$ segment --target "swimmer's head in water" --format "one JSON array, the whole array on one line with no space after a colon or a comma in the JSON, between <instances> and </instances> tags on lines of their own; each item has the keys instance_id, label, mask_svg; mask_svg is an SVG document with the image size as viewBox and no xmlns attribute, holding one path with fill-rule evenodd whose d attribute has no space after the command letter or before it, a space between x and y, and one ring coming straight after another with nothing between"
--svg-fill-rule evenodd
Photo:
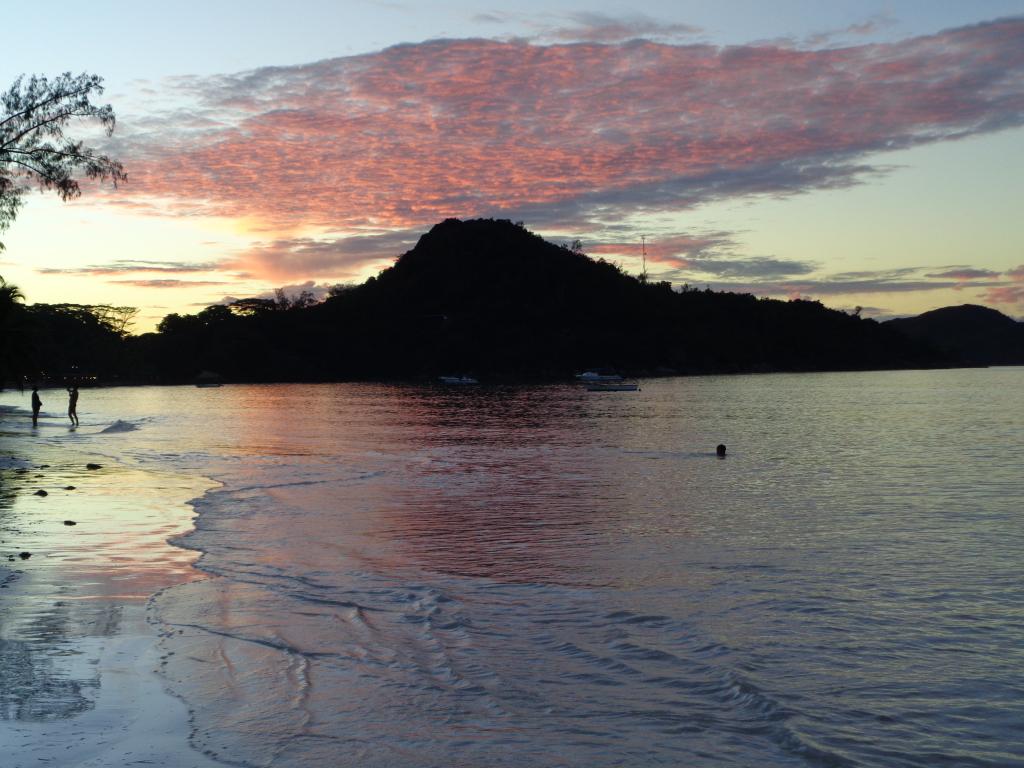
<instances>
[{"instance_id":1,"label":"swimmer's head in water","mask_svg":"<svg viewBox=\"0 0 1024 768\"><path fill-rule=\"evenodd\" d=\"M723 444L719 444L716 449L717 456L722 457L726 456L726 446Z\"/></svg>"}]
</instances>

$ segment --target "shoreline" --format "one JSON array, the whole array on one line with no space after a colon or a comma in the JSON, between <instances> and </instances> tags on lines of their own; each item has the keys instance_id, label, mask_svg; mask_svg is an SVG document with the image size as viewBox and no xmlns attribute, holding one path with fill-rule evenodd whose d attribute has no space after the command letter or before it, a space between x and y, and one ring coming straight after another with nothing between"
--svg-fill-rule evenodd
<instances>
[{"instance_id":1,"label":"shoreline","mask_svg":"<svg viewBox=\"0 0 1024 768\"><path fill-rule=\"evenodd\" d=\"M640 379L663 379L820 374L842 374L971 370L980 369L1024 367L1024 361L999 363L939 363L932 365L917 365L874 367L793 368L762 366L734 368L680 370L673 369L627 368L616 371L625 378ZM406 377L394 377L243 379L224 379L219 386L238 385L244 386L358 384L376 385L441 386L438 375L430 374ZM478 372L484 385L503 386L540 386L579 385L575 375L513 375ZM164 387L196 388L196 383L193 379L168 381L146 380L98 379L89 383L81 389ZM40 385L41 390L60 391L63 385L58 383ZM15 388L8 383L6 391L10 391Z\"/></svg>"},{"instance_id":2,"label":"shoreline","mask_svg":"<svg viewBox=\"0 0 1024 768\"><path fill-rule=\"evenodd\" d=\"M162 765L186 768L218 768L224 765L192 747L191 713L160 674L160 631L149 617L152 597L162 590L202 575L187 572L197 555L172 546L166 539L189 530L196 511L186 503L198 493L182 486L182 498L172 497L154 473L120 464L106 450L102 456L76 441L44 437L19 422L31 422L23 409L0 406L0 627L0 716L5 722L0 734L6 765L17 768L47 764L96 768L103 766ZM169 507L180 511L176 525L160 518ZM132 514L139 507L154 507L152 516ZM98 470L85 470L87 461L104 465ZM31 551L31 557L21 561L19 551Z\"/></svg>"}]
</instances>

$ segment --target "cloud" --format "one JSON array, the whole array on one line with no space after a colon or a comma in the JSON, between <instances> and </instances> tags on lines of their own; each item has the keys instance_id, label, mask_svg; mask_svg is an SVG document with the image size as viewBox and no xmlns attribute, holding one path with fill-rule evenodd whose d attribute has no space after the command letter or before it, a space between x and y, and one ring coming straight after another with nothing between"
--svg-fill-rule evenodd
<instances>
[{"instance_id":1,"label":"cloud","mask_svg":"<svg viewBox=\"0 0 1024 768\"><path fill-rule=\"evenodd\" d=\"M336 284L320 283L310 280L300 284L291 284L282 286L278 289L265 291L243 298L276 299L276 290L282 290L286 296L293 299L304 293L309 293L318 301L322 301ZM217 303L226 305L237 301L243 297L225 296ZM205 304L200 306L209 306Z\"/></svg>"},{"instance_id":2,"label":"cloud","mask_svg":"<svg viewBox=\"0 0 1024 768\"><path fill-rule=\"evenodd\" d=\"M647 245L647 260L649 264L664 265L670 268L669 273L657 275L693 282L697 275L711 275L717 278L759 278L768 279L807 274L816 270L816 265L808 262L762 257L738 257L733 254L735 244L730 233L714 232L699 234L679 234L651 238ZM641 245L635 241L605 241L584 247L589 254L640 257Z\"/></svg>"},{"instance_id":3,"label":"cloud","mask_svg":"<svg viewBox=\"0 0 1024 768\"><path fill-rule=\"evenodd\" d=\"M472 15L471 20L477 23L495 25L515 24L531 30L535 40L613 43L642 38L663 40L695 35L704 31L699 27L687 24L664 22L638 12L616 15L585 11L560 14L549 13L536 16L528 14L503 11L493 11Z\"/></svg>"},{"instance_id":4,"label":"cloud","mask_svg":"<svg viewBox=\"0 0 1024 768\"><path fill-rule=\"evenodd\" d=\"M783 260L766 257L753 257L734 259L695 259L690 261L689 266L693 270L723 278L750 278L777 279L790 276L812 273L817 267L812 263L793 260Z\"/></svg>"},{"instance_id":5,"label":"cloud","mask_svg":"<svg viewBox=\"0 0 1024 768\"><path fill-rule=\"evenodd\" d=\"M999 276L999 272L986 269L964 268L954 268L943 272L926 274L926 276L932 278L941 278L954 279L960 281L966 281L984 278L994 278Z\"/></svg>"},{"instance_id":6,"label":"cloud","mask_svg":"<svg viewBox=\"0 0 1024 768\"><path fill-rule=\"evenodd\" d=\"M841 283L851 282L852 283L864 280L894 282L921 273L921 267L910 267L889 268L879 270L857 271L850 271L833 274L832 280Z\"/></svg>"},{"instance_id":7,"label":"cloud","mask_svg":"<svg viewBox=\"0 0 1024 768\"><path fill-rule=\"evenodd\" d=\"M1004 273L1012 282L1009 284L997 285L988 289L983 296L984 301L992 304L1006 306L1011 308L1016 307L1018 312L1024 312L1024 263Z\"/></svg>"},{"instance_id":8,"label":"cloud","mask_svg":"<svg viewBox=\"0 0 1024 768\"><path fill-rule=\"evenodd\" d=\"M850 24L843 28L824 31L805 38L804 44L813 47L818 47L831 43L835 40L852 37L864 37L875 34L895 24L895 18L886 14L875 14L863 22Z\"/></svg>"},{"instance_id":9,"label":"cloud","mask_svg":"<svg viewBox=\"0 0 1024 768\"><path fill-rule=\"evenodd\" d=\"M984 300L990 303L1000 305L1015 305L1024 311L1024 284L1004 286L990 288L984 295Z\"/></svg>"},{"instance_id":10,"label":"cloud","mask_svg":"<svg viewBox=\"0 0 1024 768\"><path fill-rule=\"evenodd\" d=\"M645 15L637 13L626 16L614 16L593 12L579 12L566 15L571 25L552 28L541 32L542 37L560 40L597 42L618 42L642 38L669 38L693 35L700 33L702 29L693 25L661 22Z\"/></svg>"},{"instance_id":11,"label":"cloud","mask_svg":"<svg viewBox=\"0 0 1024 768\"><path fill-rule=\"evenodd\" d=\"M829 295L914 292L956 288L960 286L960 282L915 280L906 280L894 281L886 279L841 280L824 278L823 279L787 281L781 285L779 292L804 295Z\"/></svg>"},{"instance_id":12,"label":"cloud","mask_svg":"<svg viewBox=\"0 0 1024 768\"><path fill-rule=\"evenodd\" d=\"M813 189L848 186L883 170L865 160L876 153L983 133L1024 124L1024 18L1010 18L897 42L812 50L765 44L722 47L644 41L542 45L522 41L436 40L298 66L263 68L233 75L178 78L172 86L194 105L126 128L120 155L131 170L133 203L174 215L212 214L257 221L277 231L421 228L448 216L502 215L527 221L532 226L573 224L580 231L639 214L676 211L719 199L755 195L789 195ZM343 267L344 253L311 241L251 255L258 268L272 272L274 260ZM613 21L591 14L576 17L611 29Z\"/></svg>"},{"instance_id":13,"label":"cloud","mask_svg":"<svg viewBox=\"0 0 1024 768\"><path fill-rule=\"evenodd\" d=\"M161 262L138 260L116 260L107 264L72 268L37 268L36 272L43 274L53 274L91 276L98 276L143 273L203 273L218 269L217 263L167 262Z\"/></svg>"},{"instance_id":14,"label":"cloud","mask_svg":"<svg viewBox=\"0 0 1024 768\"><path fill-rule=\"evenodd\" d=\"M646 243L647 261L653 264L663 264L678 268L689 268L698 257L731 249L734 244L729 233L720 232L697 234L674 233L666 236L650 237ZM613 256L626 256L640 258L642 250L642 245L638 236L627 240L606 238L584 244L584 249L589 255L598 257Z\"/></svg>"},{"instance_id":15,"label":"cloud","mask_svg":"<svg viewBox=\"0 0 1024 768\"><path fill-rule=\"evenodd\" d=\"M502 24L508 22L508 14L496 12L481 12L471 16L471 21L487 24Z\"/></svg>"},{"instance_id":16,"label":"cloud","mask_svg":"<svg viewBox=\"0 0 1024 768\"><path fill-rule=\"evenodd\" d=\"M246 277L270 280L286 280L305 277L318 276L348 279L357 276L368 267L396 258L415 244L421 232L400 230L391 232L324 239L303 237L278 239L273 241L256 243L253 247L221 263L220 268L235 271Z\"/></svg>"},{"instance_id":17,"label":"cloud","mask_svg":"<svg viewBox=\"0 0 1024 768\"><path fill-rule=\"evenodd\" d=\"M111 283L130 285L135 287L146 288L173 289L185 288L206 287L231 284L227 281L191 281L171 279L126 280L112 280Z\"/></svg>"},{"instance_id":18,"label":"cloud","mask_svg":"<svg viewBox=\"0 0 1024 768\"><path fill-rule=\"evenodd\" d=\"M965 287L964 281L954 276L953 279L935 279L936 275L924 274L925 268L912 267L827 274L820 276L801 276L795 271L778 277L772 276L770 258L763 275L757 273L758 259L748 270L739 259L740 266L731 274L722 271L720 277L747 277L747 280L706 281L715 289L771 296L805 297L810 296L840 296L854 294L892 294L954 289L959 290ZM967 285L973 288L984 288L998 292L1008 284L1002 280L978 280ZM702 284L704 279L695 279L691 273L679 273L675 276L681 281ZM806 267L808 273L813 271L814 265L795 262L791 268ZM955 271L972 273L988 271L963 268Z\"/></svg>"}]
</instances>

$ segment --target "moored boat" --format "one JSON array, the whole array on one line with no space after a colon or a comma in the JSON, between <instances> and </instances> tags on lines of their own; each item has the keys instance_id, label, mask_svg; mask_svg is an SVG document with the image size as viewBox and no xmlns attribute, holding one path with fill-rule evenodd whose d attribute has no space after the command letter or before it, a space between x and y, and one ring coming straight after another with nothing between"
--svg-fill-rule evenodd
<instances>
[{"instance_id":1,"label":"moored boat","mask_svg":"<svg viewBox=\"0 0 1024 768\"><path fill-rule=\"evenodd\" d=\"M618 381L620 382L595 382L591 383L586 386L587 391L592 392L612 392L639 391L640 387L638 383L632 382Z\"/></svg>"},{"instance_id":2,"label":"moored boat","mask_svg":"<svg viewBox=\"0 0 1024 768\"><path fill-rule=\"evenodd\" d=\"M587 371L576 375L576 379L582 382L616 382L622 380L622 376L614 373L601 373L593 371Z\"/></svg>"}]
</instances>

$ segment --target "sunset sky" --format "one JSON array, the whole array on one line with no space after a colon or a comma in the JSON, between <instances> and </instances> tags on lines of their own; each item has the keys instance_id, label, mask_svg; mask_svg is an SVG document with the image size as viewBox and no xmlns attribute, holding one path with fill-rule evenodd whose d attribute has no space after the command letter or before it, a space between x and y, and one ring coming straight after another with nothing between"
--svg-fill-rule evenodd
<instances>
[{"instance_id":1,"label":"sunset sky","mask_svg":"<svg viewBox=\"0 0 1024 768\"><path fill-rule=\"evenodd\" d=\"M193 312L229 297L256 296L282 285L324 291L331 283L360 281L389 265L435 222L450 217L508 217L557 242L581 239L584 249L639 272L640 235L646 235L652 278L779 297L803 296L877 317L911 314L950 304L983 303L1024 319L1024 0L880 2L608 2L426 3L308 0L245 3L182 0L172 4L109 2L36 4L19 9L19 33L4 32L0 90L20 75L86 71L103 76L119 121L112 140L89 128L79 132L125 163L129 181L115 190L90 188L75 203L32 194L11 229L1 235L0 275L21 287L29 301L131 304L143 308L136 330L148 330L169 312Z\"/></svg>"}]
</instances>

